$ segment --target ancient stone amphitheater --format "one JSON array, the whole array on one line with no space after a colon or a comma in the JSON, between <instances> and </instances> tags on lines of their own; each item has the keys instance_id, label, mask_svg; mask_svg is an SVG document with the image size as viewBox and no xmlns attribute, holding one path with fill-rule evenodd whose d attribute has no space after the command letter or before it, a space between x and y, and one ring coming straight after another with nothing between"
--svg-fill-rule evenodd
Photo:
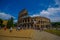
<instances>
[{"instance_id":1,"label":"ancient stone amphitheater","mask_svg":"<svg viewBox=\"0 0 60 40\"><path fill-rule=\"evenodd\" d=\"M31 29L29 28L34 29L46 28L50 27L50 19L49 19L45 17L38 16L34 17L29 16L27 11L28 10L24 9L20 12L19 11L18 20L18 24L17 24L20 28L27 29Z\"/></svg>"}]
</instances>

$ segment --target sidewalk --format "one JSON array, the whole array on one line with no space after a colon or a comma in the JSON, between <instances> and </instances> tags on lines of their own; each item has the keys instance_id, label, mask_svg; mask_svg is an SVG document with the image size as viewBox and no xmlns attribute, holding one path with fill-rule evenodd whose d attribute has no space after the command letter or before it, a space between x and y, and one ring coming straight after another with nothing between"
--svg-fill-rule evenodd
<instances>
[{"instance_id":1,"label":"sidewalk","mask_svg":"<svg viewBox=\"0 0 60 40\"><path fill-rule=\"evenodd\" d=\"M5 30L0 30L0 40L60 40L60 37L46 32L42 31L41 32L37 30L34 30L30 29L17 31L16 31L14 28L12 33L9 32L9 30L3 31Z\"/></svg>"},{"instance_id":2,"label":"sidewalk","mask_svg":"<svg viewBox=\"0 0 60 40\"><path fill-rule=\"evenodd\" d=\"M44 31L40 31L42 32L35 30L35 32L33 36L33 40L60 40L60 37L49 33Z\"/></svg>"}]
</instances>

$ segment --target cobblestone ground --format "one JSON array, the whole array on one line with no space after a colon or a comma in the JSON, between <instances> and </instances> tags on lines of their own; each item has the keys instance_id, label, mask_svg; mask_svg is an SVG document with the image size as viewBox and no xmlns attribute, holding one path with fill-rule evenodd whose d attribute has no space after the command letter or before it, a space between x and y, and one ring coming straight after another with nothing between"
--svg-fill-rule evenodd
<instances>
[{"instance_id":1,"label":"cobblestone ground","mask_svg":"<svg viewBox=\"0 0 60 40\"><path fill-rule=\"evenodd\" d=\"M60 40L60 37L46 32L42 31L41 32L37 30L33 30L29 29L31 30L22 30L18 31L14 30L13 31L12 33L9 33L9 31L0 30L0 40Z\"/></svg>"}]
</instances>

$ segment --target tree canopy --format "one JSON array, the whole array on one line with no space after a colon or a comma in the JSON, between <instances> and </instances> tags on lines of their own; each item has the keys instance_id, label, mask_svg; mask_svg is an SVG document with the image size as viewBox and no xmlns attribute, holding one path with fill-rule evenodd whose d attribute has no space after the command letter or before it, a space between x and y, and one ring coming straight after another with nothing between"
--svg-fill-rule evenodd
<instances>
[{"instance_id":1,"label":"tree canopy","mask_svg":"<svg viewBox=\"0 0 60 40\"><path fill-rule=\"evenodd\" d=\"M12 17L8 20L7 24L7 28L13 27L13 17Z\"/></svg>"},{"instance_id":2,"label":"tree canopy","mask_svg":"<svg viewBox=\"0 0 60 40\"><path fill-rule=\"evenodd\" d=\"M60 27L60 22L52 22L52 24L51 22L52 26L56 27Z\"/></svg>"}]
</instances>

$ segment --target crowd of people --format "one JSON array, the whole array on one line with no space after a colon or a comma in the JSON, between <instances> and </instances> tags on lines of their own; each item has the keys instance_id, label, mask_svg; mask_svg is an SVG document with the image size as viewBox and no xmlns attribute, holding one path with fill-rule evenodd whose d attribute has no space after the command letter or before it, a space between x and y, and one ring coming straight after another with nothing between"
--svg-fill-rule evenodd
<instances>
[{"instance_id":1,"label":"crowd of people","mask_svg":"<svg viewBox=\"0 0 60 40\"><path fill-rule=\"evenodd\" d=\"M16 27L16 31L19 31L21 29L18 25L18 27ZM9 30L11 33L13 29L13 27L10 27ZM38 28L40 29L36 29L42 31L43 31L43 28ZM6 32L7 27L5 25L4 29ZM1 30L1 25L0 28Z\"/></svg>"},{"instance_id":2,"label":"crowd of people","mask_svg":"<svg viewBox=\"0 0 60 40\"><path fill-rule=\"evenodd\" d=\"M14 27L10 27L9 29L11 33L13 29L13 28ZM20 27L16 27L16 31L19 31L20 29ZM6 25L4 28L5 32L7 29ZM0 25L0 31L2 29Z\"/></svg>"}]
</instances>

